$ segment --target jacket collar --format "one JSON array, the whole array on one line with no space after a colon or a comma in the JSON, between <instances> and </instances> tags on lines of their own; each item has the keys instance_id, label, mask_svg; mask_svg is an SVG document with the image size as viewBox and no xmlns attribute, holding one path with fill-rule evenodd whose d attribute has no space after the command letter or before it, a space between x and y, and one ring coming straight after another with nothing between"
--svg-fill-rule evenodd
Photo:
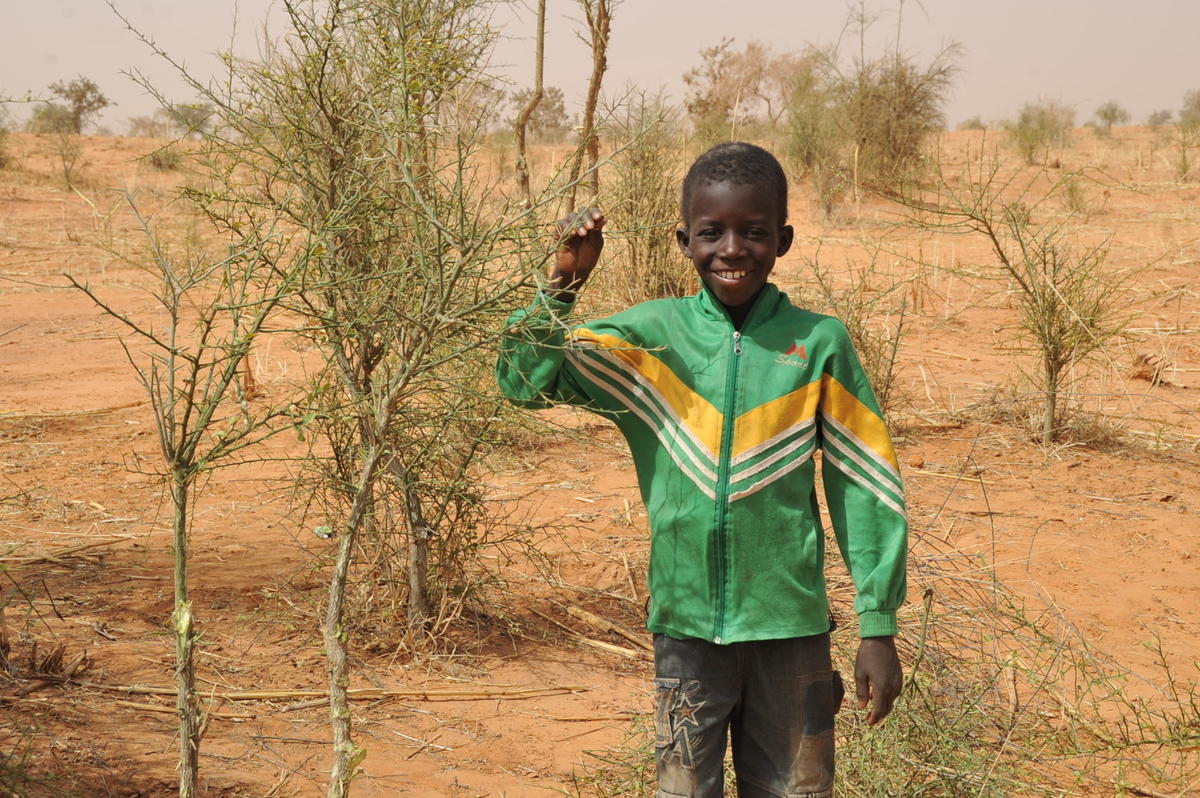
<instances>
[{"instance_id":1,"label":"jacket collar","mask_svg":"<svg viewBox=\"0 0 1200 798\"><path fill-rule=\"evenodd\" d=\"M780 303L786 301L786 295L782 293L774 283L767 283L756 297L743 326L743 331L759 320L774 315ZM706 317L732 325L729 313L707 286L702 284L701 289L693 298L702 314Z\"/></svg>"}]
</instances>

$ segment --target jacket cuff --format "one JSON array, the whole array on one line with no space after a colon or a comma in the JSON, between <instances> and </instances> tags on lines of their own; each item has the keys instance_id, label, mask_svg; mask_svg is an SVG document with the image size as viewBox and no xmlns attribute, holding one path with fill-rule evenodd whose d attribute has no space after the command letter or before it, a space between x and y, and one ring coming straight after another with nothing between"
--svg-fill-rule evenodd
<instances>
[{"instance_id":1,"label":"jacket cuff","mask_svg":"<svg viewBox=\"0 0 1200 798\"><path fill-rule=\"evenodd\" d=\"M859 615L860 627L859 634L860 638L890 636L897 635L897 628L896 612L887 610L873 610L864 612Z\"/></svg>"},{"instance_id":2,"label":"jacket cuff","mask_svg":"<svg viewBox=\"0 0 1200 798\"><path fill-rule=\"evenodd\" d=\"M546 292L539 289L537 293L535 304L544 307L548 310L555 316L568 316L572 310L574 305L574 301L564 301L551 296Z\"/></svg>"}]
</instances>

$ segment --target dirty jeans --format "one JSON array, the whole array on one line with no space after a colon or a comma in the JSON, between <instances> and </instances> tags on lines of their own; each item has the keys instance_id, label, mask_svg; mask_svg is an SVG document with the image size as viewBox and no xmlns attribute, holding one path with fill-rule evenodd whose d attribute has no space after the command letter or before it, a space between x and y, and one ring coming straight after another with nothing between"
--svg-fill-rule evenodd
<instances>
[{"instance_id":1,"label":"dirty jeans","mask_svg":"<svg viewBox=\"0 0 1200 798\"><path fill-rule=\"evenodd\" d=\"M841 702L842 680L831 669L829 635L717 645L701 639L679 639L656 633L654 640L656 679L655 750L658 780L658 798L718 798L723 795L723 762L728 732L731 739L739 798L831 798L834 772L834 715Z\"/></svg>"}]
</instances>

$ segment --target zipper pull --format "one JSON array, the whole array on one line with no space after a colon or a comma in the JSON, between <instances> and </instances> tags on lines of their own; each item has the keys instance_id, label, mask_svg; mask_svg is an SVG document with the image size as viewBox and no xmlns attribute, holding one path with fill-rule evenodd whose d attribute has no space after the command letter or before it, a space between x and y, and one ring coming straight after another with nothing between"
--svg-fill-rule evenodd
<instances>
[{"instance_id":1,"label":"zipper pull","mask_svg":"<svg viewBox=\"0 0 1200 798\"><path fill-rule=\"evenodd\" d=\"M742 349L740 343L741 335L740 331L735 330L733 333L734 355L740 357L742 353Z\"/></svg>"}]
</instances>

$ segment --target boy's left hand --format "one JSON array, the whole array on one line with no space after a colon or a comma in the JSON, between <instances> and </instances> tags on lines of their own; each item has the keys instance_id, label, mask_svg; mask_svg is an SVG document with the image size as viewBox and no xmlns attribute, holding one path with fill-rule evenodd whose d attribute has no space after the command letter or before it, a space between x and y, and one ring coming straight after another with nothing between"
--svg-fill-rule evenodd
<instances>
[{"instance_id":1,"label":"boy's left hand","mask_svg":"<svg viewBox=\"0 0 1200 798\"><path fill-rule=\"evenodd\" d=\"M875 725L882 721L890 712L903 684L903 674L895 646L894 637L889 636L862 638L855 664L855 683L859 710L873 703L867 718L868 724Z\"/></svg>"}]
</instances>

